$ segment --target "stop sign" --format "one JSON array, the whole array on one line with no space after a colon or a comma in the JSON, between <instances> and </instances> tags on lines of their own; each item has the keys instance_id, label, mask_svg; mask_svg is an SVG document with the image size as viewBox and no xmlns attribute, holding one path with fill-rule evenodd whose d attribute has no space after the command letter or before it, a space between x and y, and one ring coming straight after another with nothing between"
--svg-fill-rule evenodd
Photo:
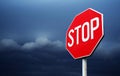
<instances>
[{"instance_id":1,"label":"stop sign","mask_svg":"<svg viewBox=\"0 0 120 76\"><path fill-rule=\"evenodd\" d=\"M86 57L90 56L98 44L102 38L104 34L103 25L103 14L97 11L90 8L88 8L88 9L77 15L75 17L69 27L66 33L66 48L70 54L71 54L74 59Z\"/></svg>"}]
</instances>

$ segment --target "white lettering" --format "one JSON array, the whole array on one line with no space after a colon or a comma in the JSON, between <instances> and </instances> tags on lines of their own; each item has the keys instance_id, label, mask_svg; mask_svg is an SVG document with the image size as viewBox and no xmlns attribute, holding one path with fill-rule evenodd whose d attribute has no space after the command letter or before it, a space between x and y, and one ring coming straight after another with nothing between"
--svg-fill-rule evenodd
<instances>
[{"instance_id":1,"label":"white lettering","mask_svg":"<svg viewBox=\"0 0 120 76\"><path fill-rule=\"evenodd\" d=\"M96 29L98 29L99 25L99 18L97 16L95 19L94 17L91 21L91 39L95 38L94 37L94 34L93 34ZM94 28L94 23L93 25L94 21L96 21L96 26Z\"/></svg>"},{"instance_id":2,"label":"white lettering","mask_svg":"<svg viewBox=\"0 0 120 76\"><path fill-rule=\"evenodd\" d=\"M79 30L81 27L81 25L80 25L76 27L75 26L76 34L77 34L76 36L76 40L77 44L76 42L77 46L79 43Z\"/></svg>"},{"instance_id":3,"label":"white lettering","mask_svg":"<svg viewBox=\"0 0 120 76\"><path fill-rule=\"evenodd\" d=\"M99 26L99 18L98 17L96 17L90 20L90 23L88 22L83 23L83 25L79 25L75 27L74 29L72 29L68 32L68 36L70 38L71 41L70 42L68 42L68 46L71 47L74 45L74 41L76 43L77 46L80 43L80 39L81 39L82 42L87 42L88 40L90 40L90 39L94 39L94 32L95 32L95 30L97 30ZM72 36L74 34L75 37L76 37L76 41L74 40L75 38ZM94 24L94 22L97 22ZM80 35L81 35L81 38L80 38ZM75 33L75 32L77 32ZM81 33L81 34L80 34ZM91 38L90 38L91 37Z\"/></svg>"},{"instance_id":4,"label":"white lettering","mask_svg":"<svg viewBox=\"0 0 120 76\"><path fill-rule=\"evenodd\" d=\"M74 40L71 34L72 33L74 33L74 31L75 30L71 29L68 34L69 38L71 39L71 43L69 42L68 41L68 46L71 47L73 46L74 42Z\"/></svg>"},{"instance_id":5,"label":"white lettering","mask_svg":"<svg viewBox=\"0 0 120 76\"><path fill-rule=\"evenodd\" d=\"M82 41L84 42L88 41L89 37L90 37L89 32L89 23L87 22L85 22L82 27ZM85 39L85 35L84 37L85 34L84 31L85 29L85 25L87 28L87 37Z\"/></svg>"}]
</instances>

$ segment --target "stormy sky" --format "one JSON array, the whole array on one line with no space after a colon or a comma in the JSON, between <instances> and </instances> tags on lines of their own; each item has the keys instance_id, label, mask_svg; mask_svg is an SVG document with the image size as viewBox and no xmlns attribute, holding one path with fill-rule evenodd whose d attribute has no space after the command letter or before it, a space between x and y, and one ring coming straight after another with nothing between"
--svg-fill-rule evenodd
<instances>
[{"instance_id":1,"label":"stormy sky","mask_svg":"<svg viewBox=\"0 0 120 76\"><path fill-rule=\"evenodd\" d=\"M87 58L88 62L88 76L120 76L120 34L119 36L120 28L119 24L120 20L120 11L119 9L120 5L120 1L118 0L67 0L0 0L0 76L69 76L81 76L81 67L82 67L81 63L81 59L74 60L65 49L65 37L66 31L69 26L75 15L83 11L88 8L92 8L104 14L104 27L105 33L104 37L99 45L94 52L91 57Z\"/></svg>"}]
</instances>

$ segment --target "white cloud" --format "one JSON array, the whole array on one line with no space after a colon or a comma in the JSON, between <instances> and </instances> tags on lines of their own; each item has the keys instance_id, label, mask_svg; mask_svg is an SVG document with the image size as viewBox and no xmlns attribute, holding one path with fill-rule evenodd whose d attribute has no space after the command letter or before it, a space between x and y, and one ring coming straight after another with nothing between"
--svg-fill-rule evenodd
<instances>
[{"instance_id":1,"label":"white cloud","mask_svg":"<svg viewBox=\"0 0 120 76\"><path fill-rule=\"evenodd\" d=\"M53 50L51 51L61 50L59 51L65 50L65 47L63 46L65 46L63 42L59 40L55 40L53 41L49 39L46 37L40 37L35 40L36 41L31 42L27 42L22 45L19 45L15 40L11 39L2 39L0 42L0 49L8 48L6 49L10 48L14 49L23 50L24 51L25 50L30 51L31 50L32 51L36 49L45 50L51 50L49 51ZM95 51L96 55L100 55L102 57L107 57L105 58L110 57L111 57L115 55L119 50L120 48L120 44L116 43L111 43L113 42L109 43L111 42L102 42Z\"/></svg>"},{"instance_id":2,"label":"white cloud","mask_svg":"<svg viewBox=\"0 0 120 76\"><path fill-rule=\"evenodd\" d=\"M41 48L45 46L52 46L51 49L52 47L63 48L64 45L62 44L64 43L58 40L54 41L49 40L47 37L40 37L36 39L35 42L31 42L25 43L22 47L22 49L31 50L37 48Z\"/></svg>"},{"instance_id":3,"label":"white cloud","mask_svg":"<svg viewBox=\"0 0 120 76\"><path fill-rule=\"evenodd\" d=\"M50 39L49 41L47 37L39 37L41 38L37 38L35 41L35 43L41 46L44 46L51 43Z\"/></svg>"},{"instance_id":4,"label":"white cloud","mask_svg":"<svg viewBox=\"0 0 120 76\"><path fill-rule=\"evenodd\" d=\"M1 40L1 43L3 47L9 47L16 48L20 47L17 43L17 42L11 39L5 39Z\"/></svg>"},{"instance_id":5,"label":"white cloud","mask_svg":"<svg viewBox=\"0 0 120 76\"><path fill-rule=\"evenodd\" d=\"M63 47L64 46L62 42L58 40L56 42L55 40L52 44L55 46L59 47Z\"/></svg>"},{"instance_id":6,"label":"white cloud","mask_svg":"<svg viewBox=\"0 0 120 76\"><path fill-rule=\"evenodd\" d=\"M35 40L34 42L27 42L22 45L20 45L17 42L12 39L3 39L0 41L0 49L2 47L6 48L6 47L9 47L9 48L18 48L18 49L22 49L22 50L33 50L35 49L38 48L39 50L40 48L48 48L49 47L49 49L56 49L56 48L59 48L59 49L62 48L63 49L64 48L63 42L60 41L60 40L52 41L48 39L47 37L40 37ZM51 46L49 47L49 46ZM50 48L50 47L52 47Z\"/></svg>"},{"instance_id":7,"label":"white cloud","mask_svg":"<svg viewBox=\"0 0 120 76\"><path fill-rule=\"evenodd\" d=\"M35 48L35 43L33 42L27 42L29 43L25 43L22 47L22 49L29 49L27 50Z\"/></svg>"}]
</instances>

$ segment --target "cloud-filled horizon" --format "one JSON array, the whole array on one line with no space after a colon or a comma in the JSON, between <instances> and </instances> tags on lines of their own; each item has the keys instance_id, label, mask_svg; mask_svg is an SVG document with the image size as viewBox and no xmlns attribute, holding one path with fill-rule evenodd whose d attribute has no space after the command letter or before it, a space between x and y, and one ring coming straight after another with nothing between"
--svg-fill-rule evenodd
<instances>
[{"instance_id":1,"label":"cloud-filled horizon","mask_svg":"<svg viewBox=\"0 0 120 76\"><path fill-rule=\"evenodd\" d=\"M14 48L28 50L32 50L37 48L41 48L47 46L52 47L50 48L54 47L52 48L56 47L57 50L57 48L61 49L59 48L64 48L64 46L65 46L63 42L59 40L52 41L50 40L46 37L38 37L40 38L36 38L35 41L29 42L27 42L22 45L19 44L19 43L12 39L4 39L0 40L0 46L1 44L0 48L7 48L5 47Z\"/></svg>"},{"instance_id":2,"label":"cloud-filled horizon","mask_svg":"<svg viewBox=\"0 0 120 76\"><path fill-rule=\"evenodd\" d=\"M65 45L66 44L59 40L51 40L46 37L38 37L40 38L36 38L34 41L28 42L26 42L22 44L20 44L16 41L12 39L1 39L0 42L0 47L1 51L7 48L15 50L20 49L18 50L29 52L29 51L33 51L37 49L42 50L42 49L46 49L48 51L57 51L55 52L61 51L59 52L67 51ZM113 50L115 49L119 49L120 47L120 45L118 44L114 44L114 46L109 47L107 46L109 43L104 44L106 43L99 43L101 44L97 44L99 45L95 50L95 54L98 54L96 55L95 56L99 55L97 56L101 55L99 56L103 56L101 58L103 57L104 58L112 57L112 56L114 57L115 55L113 54L119 53L120 51L118 50Z\"/></svg>"},{"instance_id":3,"label":"cloud-filled horizon","mask_svg":"<svg viewBox=\"0 0 120 76\"><path fill-rule=\"evenodd\" d=\"M0 61L1 59L0 66L1 67L0 70L1 70L0 75L3 76L7 76L7 74L15 76L21 76L19 75L26 76L31 76L35 75L36 76L41 75L45 76L52 75L63 76L68 75L73 76L73 75L77 76L81 76L81 68L82 68L81 64L81 60L77 59L78 60L74 60L67 51L63 45L64 45L61 41L55 40L57 41L52 41L44 37L45 40L42 40L42 42L40 37L38 40L38 38L33 42L27 42L22 45L20 45L15 41L11 39L2 39L0 42L1 47L0 48ZM119 57L120 52L120 50L119 52L120 47L117 47L111 50L112 52L108 54L109 53L102 53L107 50L105 49L101 49L97 48L91 57L87 58L88 62L88 74L91 76L100 76L98 75L107 76L119 75L119 71L118 71L120 67L119 65L120 61L119 62L120 55Z\"/></svg>"}]
</instances>

